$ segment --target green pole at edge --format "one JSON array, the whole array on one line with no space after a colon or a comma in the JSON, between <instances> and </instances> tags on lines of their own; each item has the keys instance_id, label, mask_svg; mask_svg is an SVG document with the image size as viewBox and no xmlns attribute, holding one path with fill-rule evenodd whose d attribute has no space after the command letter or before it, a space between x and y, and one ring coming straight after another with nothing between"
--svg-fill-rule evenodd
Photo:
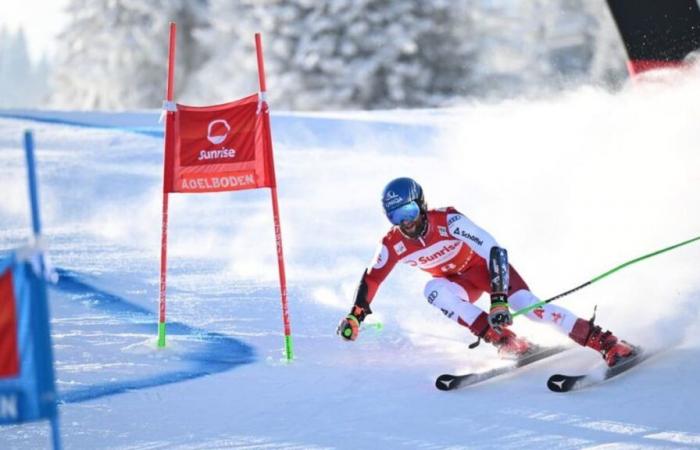
<instances>
[{"instance_id":1,"label":"green pole at edge","mask_svg":"<svg viewBox=\"0 0 700 450\"><path fill-rule=\"evenodd\" d=\"M158 347L162 348L166 346L166 322L162 322L158 324Z\"/></svg>"},{"instance_id":2,"label":"green pole at edge","mask_svg":"<svg viewBox=\"0 0 700 450\"><path fill-rule=\"evenodd\" d=\"M700 236L698 236L693 238L648 254L639 257L624 263L590 280L585 283L551 298L534 304L519 310L512 314L513 317L527 313L539 307L577 291L594 283L626 267L641 261L674 249L691 243L700 240Z\"/></svg>"},{"instance_id":3,"label":"green pole at edge","mask_svg":"<svg viewBox=\"0 0 700 450\"><path fill-rule=\"evenodd\" d=\"M292 336L290 335L286 335L285 338L285 352L287 360L288 361L292 361L294 358L293 347Z\"/></svg>"}]
</instances>

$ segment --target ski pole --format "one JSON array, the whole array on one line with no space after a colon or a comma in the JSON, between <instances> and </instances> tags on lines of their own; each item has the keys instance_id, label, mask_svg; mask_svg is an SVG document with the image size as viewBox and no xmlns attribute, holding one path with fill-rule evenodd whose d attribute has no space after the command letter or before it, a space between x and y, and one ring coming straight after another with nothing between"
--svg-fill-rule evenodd
<instances>
[{"instance_id":1,"label":"ski pole","mask_svg":"<svg viewBox=\"0 0 700 450\"><path fill-rule=\"evenodd\" d=\"M374 329L378 332L382 330L384 325L380 322L371 322L369 323L363 323L361 327L361 330L368 329Z\"/></svg>"},{"instance_id":2,"label":"ski pole","mask_svg":"<svg viewBox=\"0 0 700 450\"><path fill-rule=\"evenodd\" d=\"M586 287L622 269L633 264L671 250L691 243L700 240L700 236L699 236L671 246L634 259L624 263L588 281L574 288L546 300L534 304L519 310L512 314L513 317L523 314L525 314L539 307L573 293Z\"/></svg>"}]
</instances>

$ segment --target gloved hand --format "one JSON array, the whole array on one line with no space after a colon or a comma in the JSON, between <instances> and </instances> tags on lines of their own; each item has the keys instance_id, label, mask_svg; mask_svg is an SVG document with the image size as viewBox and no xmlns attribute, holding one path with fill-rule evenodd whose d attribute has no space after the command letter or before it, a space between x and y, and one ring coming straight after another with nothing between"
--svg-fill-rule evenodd
<instances>
[{"instance_id":1,"label":"gloved hand","mask_svg":"<svg viewBox=\"0 0 700 450\"><path fill-rule=\"evenodd\" d=\"M491 306L488 317L489 324L494 330L500 334L502 332L502 328L513 324L512 316L508 308L507 295L503 294L491 294Z\"/></svg>"},{"instance_id":2,"label":"gloved hand","mask_svg":"<svg viewBox=\"0 0 700 450\"><path fill-rule=\"evenodd\" d=\"M359 330L360 322L356 316L350 314L342 320L338 326L336 333L345 340L352 341L356 340L359 334Z\"/></svg>"}]
</instances>

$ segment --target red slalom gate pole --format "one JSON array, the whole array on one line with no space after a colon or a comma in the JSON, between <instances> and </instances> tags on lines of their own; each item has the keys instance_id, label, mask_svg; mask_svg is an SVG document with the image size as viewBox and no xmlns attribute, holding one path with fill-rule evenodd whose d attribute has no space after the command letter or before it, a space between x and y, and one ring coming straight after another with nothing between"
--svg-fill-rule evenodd
<instances>
[{"instance_id":1,"label":"red slalom gate pole","mask_svg":"<svg viewBox=\"0 0 700 450\"><path fill-rule=\"evenodd\" d=\"M162 213L161 253L160 278L159 315L158 332L158 347L165 347L166 343L166 286L167 264L167 233L168 225L169 191L171 187L172 167L172 144L175 114L171 107L173 100L176 33L176 24L171 21L169 32L168 75L166 89L166 103L165 107L167 111L165 125L163 190Z\"/></svg>"},{"instance_id":2,"label":"red slalom gate pole","mask_svg":"<svg viewBox=\"0 0 700 450\"><path fill-rule=\"evenodd\" d=\"M284 327L285 343L285 350L287 361L291 361L294 356L287 296L286 275L284 261L278 200L272 148L272 139L270 131L269 118L269 111L266 104L266 84L264 66L263 53L260 33L255 33L255 39L261 101L263 105L261 112L264 114L265 128L268 134L267 139L270 146L270 166L272 178L271 194L277 253L280 284L281 300Z\"/></svg>"}]
</instances>

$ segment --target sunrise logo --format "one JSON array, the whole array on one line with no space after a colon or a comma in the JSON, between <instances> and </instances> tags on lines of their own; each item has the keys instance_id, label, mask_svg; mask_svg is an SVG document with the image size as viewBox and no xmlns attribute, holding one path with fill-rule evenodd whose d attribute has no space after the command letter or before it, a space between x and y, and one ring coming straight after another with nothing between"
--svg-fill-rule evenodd
<instances>
[{"instance_id":1,"label":"sunrise logo","mask_svg":"<svg viewBox=\"0 0 700 450\"><path fill-rule=\"evenodd\" d=\"M225 120L219 119L211 122L208 124L207 138L213 145L218 145L224 142L228 134L232 130L228 123ZM222 134L213 134L215 126L221 124L225 128L225 132Z\"/></svg>"}]
</instances>

